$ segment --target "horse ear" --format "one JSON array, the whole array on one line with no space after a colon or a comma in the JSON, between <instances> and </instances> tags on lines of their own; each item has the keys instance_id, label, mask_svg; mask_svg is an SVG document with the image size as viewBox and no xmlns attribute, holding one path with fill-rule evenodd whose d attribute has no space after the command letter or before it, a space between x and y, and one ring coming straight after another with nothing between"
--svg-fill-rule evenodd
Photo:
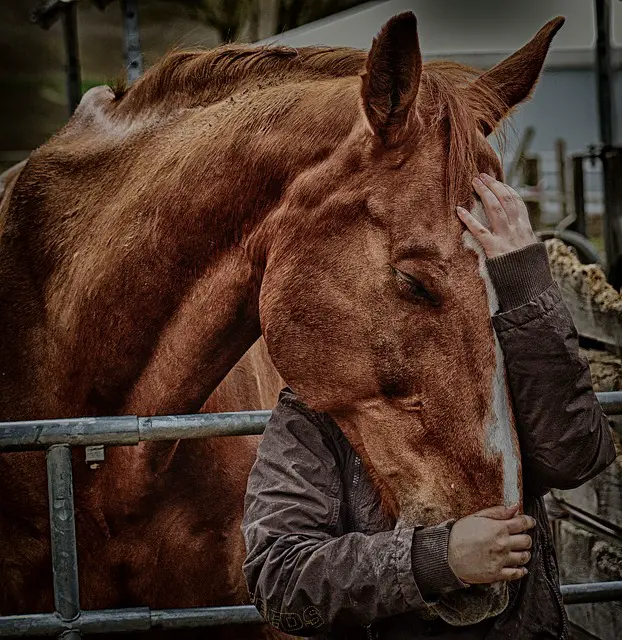
<instances>
[{"instance_id":1,"label":"horse ear","mask_svg":"<svg viewBox=\"0 0 622 640\"><path fill-rule=\"evenodd\" d=\"M367 59L366 70L362 75L362 93L363 109L371 130L387 146L395 146L404 141L408 134L409 118L417 96L421 77L422 61L417 30L417 19L411 11L393 17L387 22L373 42Z\"/></svg>"},{"instance_id":2,"label":"horse ear","mask_svg":"<svg viewBox=\"0 0 622 640\"><path fill-rule=\"evenodd\" d=\"M548 22L536 35L532 40L512 55L498 64L478 78L474 83L474 93L485 96L491 92L495 95L496 99L492 101L485 101L482 125L485 135L489 134L502 119L508 115L512 108L529 98L535 87L538 80L549 48L553 38L565 22L565 18L558 17Z\"/></svg>"}]
</instances>

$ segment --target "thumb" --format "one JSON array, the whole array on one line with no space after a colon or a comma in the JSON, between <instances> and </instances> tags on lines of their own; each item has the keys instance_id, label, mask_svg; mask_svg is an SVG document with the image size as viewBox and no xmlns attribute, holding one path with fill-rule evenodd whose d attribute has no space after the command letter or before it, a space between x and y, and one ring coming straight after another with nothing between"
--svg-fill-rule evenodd
<instances>
[{"instance_id":1,"label":"thumb","mask_svg":"<svg viewBox=\"0 0 622 640\"><path fill-rule=\"evenodd\" d=\"M510 519L517 514L519 505L516 504L508 507L502 505L490 507L482 510L473 515L480 517L485 517L497 520L505 520Z\"/></svg>"}]
</instances>

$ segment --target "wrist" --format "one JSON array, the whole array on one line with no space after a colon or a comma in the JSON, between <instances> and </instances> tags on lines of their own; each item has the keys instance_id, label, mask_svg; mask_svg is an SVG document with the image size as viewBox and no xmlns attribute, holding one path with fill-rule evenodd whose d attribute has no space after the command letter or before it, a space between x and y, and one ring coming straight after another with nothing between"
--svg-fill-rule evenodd
<instances>
[{"instance_id":1,"label":"wrist","mask_svg":"<svg viewBox=\"0 0 622 640\"><path fill-rule=\"evenodd\" d=\"M417 530L413 535L412 550L412 568L415 580L423 596L433 597L469 586L457 577L449 563L449 542L450 534L454 521L449 521L442 524Z\"/></svg>"},{"instance_id":2,"label":"wrist","mask_svg":"<svg viewBox=\"0 0 622 640\"><path fill-rule=\"evenodd\" d=\"M553 284L553 280L550 270L546 248L542 242L536 242L514 251L492 258L487 259L486 263L488 271L499 301L499 310L504 312L525 305L536 298Z\"/></svg>"}]
</instances>

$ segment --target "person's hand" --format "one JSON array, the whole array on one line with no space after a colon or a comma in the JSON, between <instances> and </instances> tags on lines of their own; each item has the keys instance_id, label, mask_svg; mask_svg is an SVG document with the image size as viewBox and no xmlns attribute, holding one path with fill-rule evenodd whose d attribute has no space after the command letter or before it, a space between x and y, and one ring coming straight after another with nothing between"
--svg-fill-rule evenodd
<instances>
[{"instance_id":1,"label":"person's hand","mask_svg":"<svg viewBox=\"0 0 622 640\"><path fill-rule=\"evenodd\" d=\"M498 506L486 509L456 521L452 527L449 539L448 558L451 569L458 578L468 584L485 584L522 578L527 572L523 565L527 564L531 556L529 550L532 544L531 536L523 532L536 526L535 520L528 515L517 515L518 505L511 507Z\"/></svg>"},{"instance_id":2,"label":"person's hand","mask_svg":"<svg viewBox=\"0 0 622 640\"><path fill-rule=\"evenodd\" d=\"M457 207L458 216L482 246L488 258L496 257L515 250L521 249L537 241L530 222L527 209L521 197L510 187L486 174L482 174L473 180L474 189L481 199L486 216L490 225L490 230L478 221L465 209L461 207Z\"/></svg>"}]
</instances>

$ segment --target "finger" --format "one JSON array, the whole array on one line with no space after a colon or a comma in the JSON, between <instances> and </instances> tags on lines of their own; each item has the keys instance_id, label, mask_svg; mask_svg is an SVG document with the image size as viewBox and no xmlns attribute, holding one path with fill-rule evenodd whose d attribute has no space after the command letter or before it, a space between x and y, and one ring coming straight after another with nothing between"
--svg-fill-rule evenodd
<instances>
[{"instance_id":1,"label":"finger","mask_svg":"<svg viewBox=\"0 0 622 640\"><path fill-rule=\"evenodd\" d=\"M525 567L518 567L516 568L506 568L502 569L499 576L499 580L504 581L509 581L519 579L527 575L528 571Z\"/></svg>"},{"instance_id":2,"label":"finger","mask_svg":"<svg viewBox=\"0 0 622 640\"><path fill-rule=\"evenodd\" d=\"M499 506L495 506L484 509L474 514L476 516L489 518L499 520L508 520L514 517L518 509L518 505L513 505L509 507L501 505Z\"/></svg>"},{"instance_id":3,"label":"finger","mask_svg":"<svg viewBox=\"0 0 622 640\"><path fill-rule=\"evenodd\" d=\"M468 211L462 207L458 206L457 211L460 218L470 232L481 242L492 236L489 230L483 225Z\"/></svg>"},{"instance_id":4,"label":"finger","mask_svg":"<svg viewBox=\"0 0 622 640\"><path fill-rule=\"evenodd\" d=\"M508 557L504 563L505 567L520 567L528 563L531 558L531 553L528 551L523 551L519 552L511 552Z\"/></svg>"},{"instance_id":5,"label":"finger","mask_svg":"<svg viewBox=\"0 0 622 640\"><path fill-rule=\"evenodd\" d=\"M509 225L509 221L507 215L497 197L481 179L478 177L473 180L473 188L479 196L481 200L488 220L492 228L495 233L501 230L506 229Z\"/></svg>"},{"instance_id":6,"label":"finger","mask_svg":"<svg viewBox=\"0 0 622 640\"><path fill-rule=\"evenodd\" d=\"M482 173L479 177L495 196L503 209L508 219L513 222L517 220L518 216L518 205L516 192L511 192L509 186L497 180L488 174Z\"/></svg>"},{"instance_id":7,"label":"finger","mask_svg":"<svg viewBox=\"0 0 622 640\"><path fill-rule=\"evenodd\" d=\"M535 519L527 515L522 514L514 517L507 522L508 530L509 534L515 534L524 532L535 527L536 523Z\"/></svg>"},{"instance_id":8,"label":"finger","mask_svg":"<svg viewBox=\"0 0 622 640\"><path fill-rule=\"evenodd\" d=\"M509 539L509 549L512 551L522 551L532 549L533 541L530 535L524 534L520 534L516 535L511 535Z\"/></svg>"},{"instance_id":9,"label":"finger","mask_svg":"<svg viewBox=\"0 0 622 640\"><path fill-rule=\"evenodd\" d=\"M527 207L525 203L521 197L513 188L508 185L505 186L513 196L515 201L517 210L516 219L530 223L529 214Z\"/></svg>"}]
</instances>

